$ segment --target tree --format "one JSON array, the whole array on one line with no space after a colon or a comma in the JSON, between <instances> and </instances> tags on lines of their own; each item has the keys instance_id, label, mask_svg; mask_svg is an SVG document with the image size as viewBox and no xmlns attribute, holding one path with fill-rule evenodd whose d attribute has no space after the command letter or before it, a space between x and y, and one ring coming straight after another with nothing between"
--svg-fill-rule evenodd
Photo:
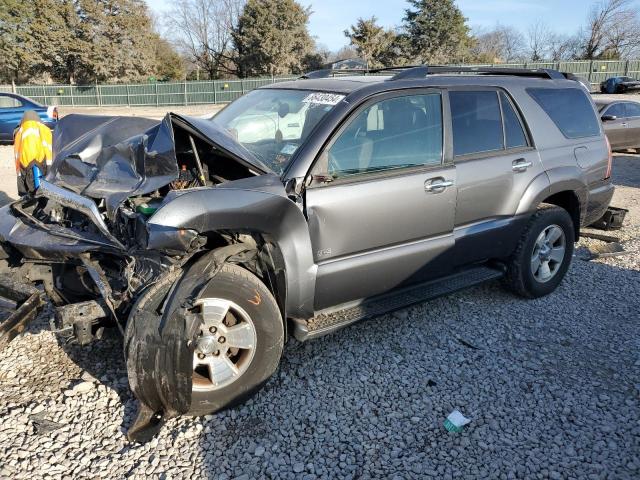
<instances>
[{"instance_id":1,"label":"tree","mask_svg":"<svg viewBox=\"0 0 640 480\"><path fill-rule=\"evenodd\" d=\"M409 4L414 8L406 9L403 21L403 34L404 40L402 48L406 48L409 56L421 63L444 63L458 61L464 59L472 42L466 20L453 0L409 0Z\"/></svg>"},{"instance_id":2,"label":"tree","mask_svg":"<svg viewBox=\"0 0 640 480\"><path fill-rule=\"evenodd\" d=\"M544 60L547 54L552 34L547 25L539 18L530 25L527 31L528 57L531 60L535 62Z\"/></svg>"},{"instance_id":3,"label":"tree","mask_svg":"<svg viewBox=\"0 0 640 480\"><path fill-rule=\"evenodd\" d=\"M178 54L170 43L158 34L155 34L154 51L154 56L155 62L154 71L157 78L163 80L180 80L184 79L186 74L185 70L184 59Z\"/></svg>"},{"instance_id":4,"label":"tree","mask_svg":"<svg viewBox=\"0 0 640 480\"><path fill-rule=\"evenodd\" d=\"M394 32L378 25L376 17L374 16L368 19L358 18L355 25L350 26L350 29L344 31L345 36L350 40L350 44L356 48L358 56L366 62L369 68L389 66L393 63L392 49L396 36Z\"/></svg>"},{"instance_id":5,"label":"tree","mask_svg":"<svg viewBox=\"0 0 640 480\"><path fill-rule=\"evenodd\" d=\"M245 2L244 0L176 0L175 5L170 14L167 25L175 35L175 44L197 67L207 73L210 80L226 75L236 73L232 35Z\"/></svg>"},{"instance_id":6,"label":"tree","mask_svg":"<svg viewBox=\"0 0 640 480\"><path fill-rule=\"evenodd\" d=\"M525 42L521 33L512 27L502 25L498 24L494 29L487 31L480 30L476 31L473 37L473 43L470 50L471 56L476 62L486 63L503 62L512 62L524 58Z\"/></svg>"},{"instance_id":7,"label":"tree","mask_svg":"<svg viewBox=\"0 0 640 480\"><path fill-rule=\"evenodd\" d=\"M593 5L588 17L587 22L579 34L581 41L581 50L580 57L584 59L595 59L603 57L616 58L637 51L640 46L640 30L637 10L633 6L631 0L603 0Z\"/></svg>"},{"instance_id":8,"label":"tree","mask_svg":"<svg viewBox=\"0 0 640 480\"><path fill-rule=\"evenodd\" d=\"M237 56L236 62L237 74L241 77L261 75L277 75L301 73L306 69L310 54L314 53L315 45L307 26L311 11L293 0L248 0L233 32L233 39Z\"/></svg>"}]
</instances>

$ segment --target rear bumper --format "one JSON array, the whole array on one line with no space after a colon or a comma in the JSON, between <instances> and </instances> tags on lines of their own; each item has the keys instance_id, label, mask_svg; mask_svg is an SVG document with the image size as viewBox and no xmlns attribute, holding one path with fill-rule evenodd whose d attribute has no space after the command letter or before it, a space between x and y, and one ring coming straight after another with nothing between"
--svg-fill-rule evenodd
<instances>
[{"instance_id":1,"label":"rear bumper","mask_svg":"<svg viewBox=\"0 0 640 480\"><path fill-rule=\"evenodd\" d=\"M613 184L609 181L595 188L592 188L589 192L586 213L582 226L586 226L590 225L601 218L604 214L609 206L612 199L615 188Z\"/></svg>"}]
</instances>

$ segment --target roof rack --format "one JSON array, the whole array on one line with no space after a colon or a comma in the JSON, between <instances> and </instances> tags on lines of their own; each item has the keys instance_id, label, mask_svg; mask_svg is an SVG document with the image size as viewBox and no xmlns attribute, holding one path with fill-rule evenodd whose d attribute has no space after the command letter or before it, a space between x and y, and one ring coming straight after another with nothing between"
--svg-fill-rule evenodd
<instances>
[{"instance_id":1,"label":"roof rack","mask_svg":"<svg viewBox=\"0 0 640 480\"><path fill-rule=\"evenodd\" d=\"M301 79L311 79L326 78L344 75L352 75L357 74L364 75L388 72L398 72L389 79L391 81L410 79L420 79L432 74L463 73L491 75L519 76L552 79L565 79L566 77L558 71L551 69L535 69L492 67L475 67L430 65L411 65L407 66L397 66L372 69L323 69L310 72L298 77Z\"/></svg>"},{"instance_id":2,"label":"roof rack","mask_svg":"<svg viewBox=\"0 0 640 480\"><path fill-rule=\"evenodd\" d=\"M409 65L407 66L401 66L385 67L369 69L332 69L330 68L317 70L306 73L299 77L301 79L309 79L326 78L344 75L349 75L358 74L363 75L387 72L399 71L403 71L403 70L416 68L419 66L413 65Z\"/></svg>"},{"instance_id":3,"label":"roof rack","mask_svg":"<svg viewBox=\"0 0 640 480\"><path fill-rule=\"evenodd\" d=\"M422 65L407 69L400 72L395 75L390 79L391 81L407 79L419 79L431 74L462 73L467 73L531 77L551 79L566 79L559 71L548 69L534 69L514 68L492 67L434 66Z\"/></svg>"}]
</instances>

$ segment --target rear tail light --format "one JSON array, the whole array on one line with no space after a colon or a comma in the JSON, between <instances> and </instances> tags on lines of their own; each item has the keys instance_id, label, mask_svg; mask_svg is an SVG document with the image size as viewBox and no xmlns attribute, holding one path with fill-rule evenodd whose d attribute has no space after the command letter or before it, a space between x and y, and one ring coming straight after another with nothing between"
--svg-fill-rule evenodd
<instances>
[{"instance_id":1,"label":"rear tail light","mask_svg":"<svg viewBox=\"0 0 640 480\"><path fill-rule=\"evenodd\" d=\"M612 171L612 164L613 160L612 151L611 145L609 139L605 136L608 152L608 160L606 172L604 178L604 180L610 179Z\"/></svg>"}]
</instances>

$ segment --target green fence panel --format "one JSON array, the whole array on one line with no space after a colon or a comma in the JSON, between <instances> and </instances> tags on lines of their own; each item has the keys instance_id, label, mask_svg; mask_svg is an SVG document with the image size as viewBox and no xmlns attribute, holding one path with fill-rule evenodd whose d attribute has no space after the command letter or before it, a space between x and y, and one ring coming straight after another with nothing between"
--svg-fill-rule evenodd
<instances>
[{"instance_id":1,"label":"green fence panel","mask_svg":"<svg viewBox=\"0 0 640 480\"><path fill-rule=\"evenodd\" d=\"M79 107L122 106L148 106L199 105L231 102L253 89L279 82L296 79L298 75L276 76L267 76L244 79L191 81L185 82L163 82L136 84L64 85L26 85L14 87L16 92L46 105ZM592 84L596 84L612 76L627 75L640 78L640 59L628 61L585 61L539 62L487 64L455 64L451 66L518 68L547 68L576 74L588 79ZM13 86L0 85L0 92L14 92ZM381 72L382 76L389 73Z\"/></svg>"},{"instance_id":2,"label":"green fence panel","mask_svg":"<svg viewBox=\"0 0 640 480\"><path fill-rule=\"evenodd\" d=\"M597 61L593 60L592 65L590 83L599 83L613 76L618 76L625 75L626 67L626 61Z\"/></svg>"},{"instance_id":3,"label":"green fence panel","mask_svg":"<svg viewBox=\"0 0 640 480\"><path fill-rule=\"evenodd\" d=\"M628 62L626 75L630 76L634 78L639 78L640 76L640 60L630 60Z\"/></svg>"}]
</instances>

